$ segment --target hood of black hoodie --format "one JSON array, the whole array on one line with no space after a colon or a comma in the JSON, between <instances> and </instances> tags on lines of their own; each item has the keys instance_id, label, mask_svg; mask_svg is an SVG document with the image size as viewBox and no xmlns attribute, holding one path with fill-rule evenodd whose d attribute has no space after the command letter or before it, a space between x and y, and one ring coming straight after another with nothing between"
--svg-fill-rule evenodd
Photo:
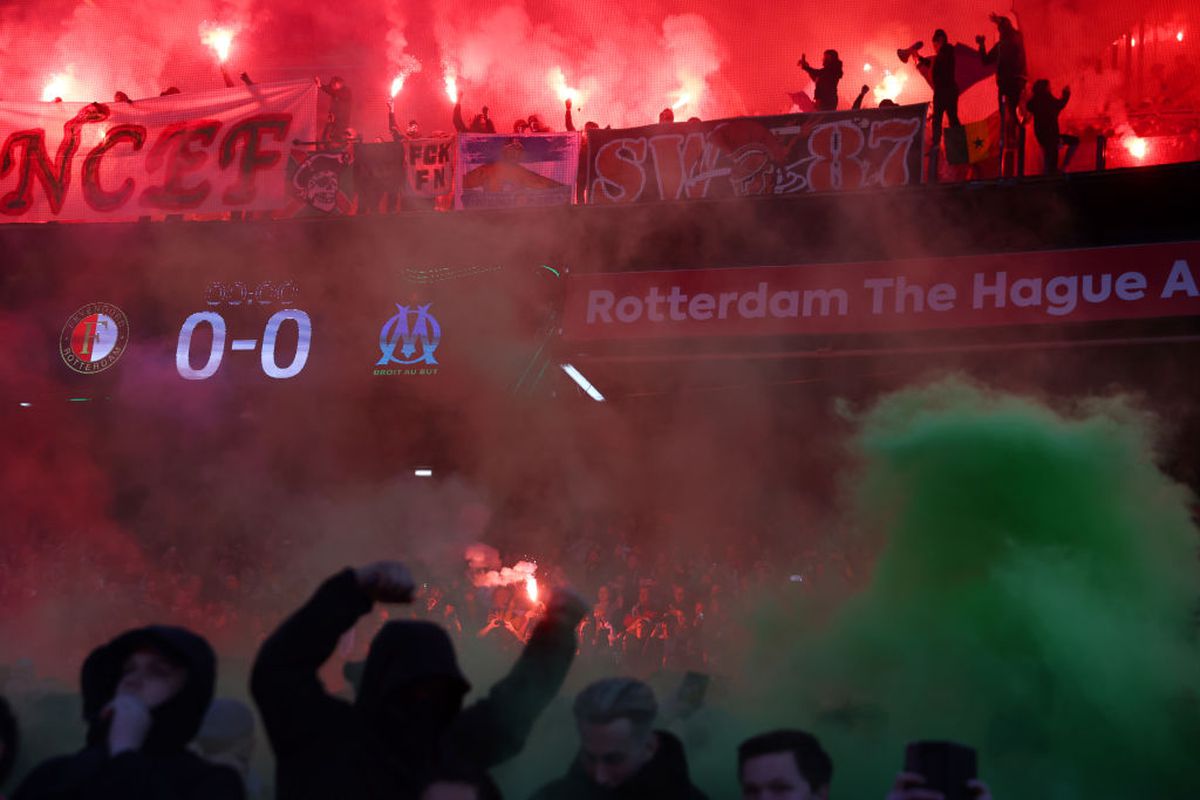
<instances>
[{"instance_id":1,"label":"hood of black hoodie","mask_svg":"<svg viewBox=\"0 0 1200 800\"><path fill-rule=\"evenodd\" d=\"M460 687L464 695L471 689L460 668L452 642L444 629L434 623L422 621L393 621L385 625L372 641L363 671L356 702L360 707L368 708L385 703L399 689L420 680L430 678L449 678Z\"/></svg>"},{"instance_id":2,"label":"hood of black hoodie","mask_svg":"<svg viewBox=\"0 0 1200 800\"><path fill-rule=\"evenodd\" d=\"M182 750L196 735L213 697L216 675L216 660L214 652L205 639L183 628L166 626L149 626L128 631L93 651L84 662L81 673L81 687L85 720L89 726L88 744L100 744L107 738L108 721L100 718L104 707L112 700L127 660L138 648L153 647L188 670L187 680L179 693L151 712L153 722L142 751L164 753Z\"/></svg>"}]
</instances>

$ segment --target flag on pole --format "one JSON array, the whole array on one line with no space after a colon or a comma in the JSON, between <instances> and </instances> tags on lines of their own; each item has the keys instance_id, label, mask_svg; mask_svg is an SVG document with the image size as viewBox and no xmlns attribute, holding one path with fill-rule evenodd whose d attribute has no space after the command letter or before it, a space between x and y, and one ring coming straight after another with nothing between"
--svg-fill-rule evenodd
<instances>
[{"instance_id":1,"label":"flag on pole","mask_svg":"<svg viewBox=\"0 0 1200 800\"><path fill-rule=\"evenodd\" d=\"M961 127L947 129L945 134L946 156L948 163L957 165L976 164L989 159L999 157L1001 151L1000 132L1000 112L995 112L985 119L967 124Z\"/></svg>"},{"instance_id":2,"label":"flag on pole","mask_svg":"<svg viewBox=\"0 0 1200 800\"><path fill-rule=\"evenodd\" d=\"M978 49L959 43L953 46L955 59L955 80L960 93L996 73L996 64L984 64ZM924 61L917 59L917 70L930 86L932 86L932 56ZM918 55L913 48L897 51L903 61L907 61L905 54L909 56Z\"/></svg>"}]
</instances>

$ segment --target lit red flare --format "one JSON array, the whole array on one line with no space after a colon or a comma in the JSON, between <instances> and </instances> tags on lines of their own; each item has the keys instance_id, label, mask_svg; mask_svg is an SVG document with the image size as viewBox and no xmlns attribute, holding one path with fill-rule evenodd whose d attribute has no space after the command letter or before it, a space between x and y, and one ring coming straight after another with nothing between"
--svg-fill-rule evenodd
<instances>
[{"instance_id":1,"label":"lit red flare","mask_svg":"<svg viewBox=\"0 0 1200 800\"><path fill-rule=\"evenodd\" d=\"M212 49L220 63L224 63L228 58L237 30L236 26L223 25L207 22L200 23L200 39L201 43Z\"/></svg>"},{"instance_id":2,"label":"lit red flare","mask_svg":"<svg viewBox=\"0 0 1200 800\"><path fill-rule=\"evenodd\" d=\"M395 98L402 88L406 77L402 75L398 75L391 81L390 92L390 97Z\"/></svg>"},{"instance_id":3,"label":"lit red flare","mask_svg":"<svg viewBox=\"0 0 1200 800\"><path fill-rule=\"evenodd\" d=\"M458 102L458 91L457 78L453 71L448 70L444 77L444 82L446 94L450 101L456 103Z\"/></svg>"},{"instance_id":4,"label":"lit red flare","mask_svg":"<svg viewBox=\"0 0 1200 800\"><path fill-rule=\"evenodd\" d=\"M466 549L464 556L470 566L472 583L478 587L491 587L523 585L530 601L536 603L539 595L539 587L536 579L537 563L532 561L520 561L510 567L488 568L499 564L498 553L487 545L475 544Z\"/></svg>"},{"instance_id":5,"label":"lit red flare","mask_svg":"<svg viewBox=\"0 0 1200 800\"><path fill-rule=\"evenodd\" d=\"M1148 153L1148 143L1144 138L1133 136L1125 138L1123 144L1127 151L1135 158L1139 160L1145 159Z\"/></svg>"},{"instance_id":6,"label":"lit red flare","mask_svg":"<svg viewBox=\"0 0 1200 800\"><path fill-rule=\"evenodd\" d=\"M50 102L58 98L66 99L70 83L70 79L67 74L59 74L53 75L43 90L41 99L45 102Z\"/></svg>"},{"instance_id":7,"label":"lit red flare","mask_svg":"<svg viewBox=\"0 0 1200 800\"><path fill-rule=\"evenodd\" d=\"M904 73L893 73L889 70L885 70L883 79L874 87L873 94L877 104L886 99L897 103L908 79L908 75Z\"/></svg>"},{"instance_id":8,"label":"lit red flare","mask_svg":"<svg viewBox=\"0 0 1200 800\"><path fill-rule=\"evenodd\" d=\"M549 77L549 83L554 90L557 98L561 102L571 100L577 107L582 105L584 99L579 89L572 87L567 84L564 72L558 65L550 70Z\"/></svg>"}]
</instances>

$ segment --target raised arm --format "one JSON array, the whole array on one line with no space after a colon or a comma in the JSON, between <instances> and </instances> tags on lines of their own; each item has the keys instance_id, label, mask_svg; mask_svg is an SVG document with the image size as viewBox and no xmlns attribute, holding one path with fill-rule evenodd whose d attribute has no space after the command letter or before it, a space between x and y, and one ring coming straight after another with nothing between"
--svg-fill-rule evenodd
<instances>
[{"instance_id":1,"label":"raised arm","mask_svg":"<svg viewBox=\"0 0 1200 800\"><path fill-rule=\"evenodd\" d=\"M276 755L302 744L315 734L327 733L331 719L347 712L347 703L328 694L320 680L318 670L335 650L341 636L372 608L375 599L398 600L412 593L411 578L402 565L385 563L357 569L346 569L325 581L308 602L285 621L263 644L253 666L250 687Z\"/></svg>"},{"instance_id":2,"label":"raised arm","mask_svg":"<svg viewBox=\"0 0 1200 800\"><path fill-rule=\"evenodd\" d=\"M456 130L461 133L467 131L468 129L463 119L461 106L462 96L461 91L458 95L453 111L453 123Z\"/></svg>"},{"instance_id":3,"label":"raised arm","mask_svg":"<svg viewBox=\"0 0 1200 800\"><path fill-rule=\"evenodd\" d=\"M1069 102L1071 95L1070 87L1064 87L1061 98L1057 99L1057 107L1059 111L1063 110Z\"/></svg>"},{"instance_id":4,"label":"raised arm","mask_svg":"<svg viewBox=\"0 0 1200 800\"><path fill-rule=\"evenodd\" d=\"M572 592L559 590L551 598L544 617L535 627L521 655L508 675L493 687L487 696L460 714L450 733L449 747L455 755L485 767L495 766L517 755L522 749L537 718L561 689L577 648L575 629L585 613L584 601Z\"/></svg>"}]
</instances>

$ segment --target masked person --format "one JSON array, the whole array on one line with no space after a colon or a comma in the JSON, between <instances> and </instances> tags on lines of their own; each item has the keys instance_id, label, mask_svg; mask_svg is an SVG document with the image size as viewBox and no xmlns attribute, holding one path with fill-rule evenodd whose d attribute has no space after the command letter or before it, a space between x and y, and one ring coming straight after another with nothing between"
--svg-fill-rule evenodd
<instances>
[{"instance_id":1,"label":"masked person","mask_svg":"<svg viewBox=\"0 0 1200 800\"><path fill-rule=\"evenodd\" d=\"M576 651L574 629L585 611L582 602L566 591L555 592L512 671L481 700L463 710L463 700L470 687L460 669L451 640L441 626L425 621L393 621L383 626L371 644L354 704L329 695L319 680L318 669L333 654L341 636L378 602L411 602L414 580L402 563L382 562L336 573L262 645L253 669L250 686L276 757L278 800L309 798L324 800L405 800L418 797L431 776L447 764L484 771L520 753L536 719L559 690Z\"/></svg>"},{"instance_id":2,"label":"masked person","mask_svg":"<svg viewBox=\"0 0 1200 800\"><path fill-rule=\"evenodd\" d=\"M652 689L642 682L628 678L612 678L591 684L576 697L574 711L581 744L576 758L565 777L544 786L532 800L598 800L602 798L617 800L705 800L705 796L691 782L682 743L671 733L653 729L659 707Z\"/></svg>"},{"instance_id":3,"label":"masked person","mask_svg":"<svg viewBox=\"0 0 1200 800\"><path fill-rule=\"evenodd\" d=\"M126 632L89 655L82 668L81 680L85 720L89 725L86 747L76 754L54 758L36 767L18 788L12 800L150 800L160 798L184 800L239 800L244 797L242 779L232 767L209 763L187 749L196 734L213 697L217 661L206 640L180 627L151 626Z\"/></svg>"}]
</instances>

